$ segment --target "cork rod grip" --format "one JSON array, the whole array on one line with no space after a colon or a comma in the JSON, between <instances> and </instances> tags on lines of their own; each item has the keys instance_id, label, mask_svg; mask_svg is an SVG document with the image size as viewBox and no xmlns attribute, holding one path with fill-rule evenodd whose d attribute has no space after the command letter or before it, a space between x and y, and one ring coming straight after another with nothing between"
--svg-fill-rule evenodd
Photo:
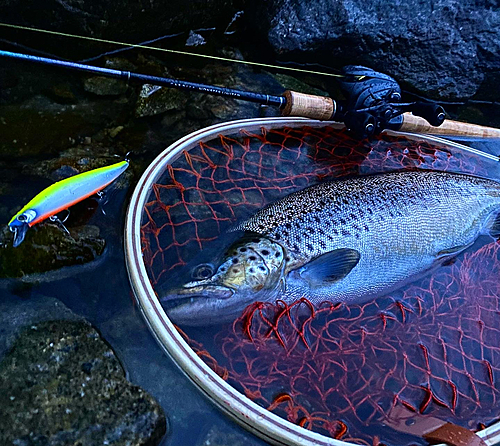
<instances>
[{"instance_id":1,"label":"cork rod grip","mask_svg":"<svg viewBox=\"0 0 500 446\"><path fill-rule=\"evenodd\" d=\"M399 130L400 131L419 133L424 133L436 135L460 136L464 136L486 138L500 138L500 129L499 129L461 122L449 120L445 120L441 126L437 127L431 126L427 121L420 117L407 113L403 113L403 122Z\"/></svg>"},{"instance_id":2,"label":"cork rod grip","mask_svg":"<svg viewBox=\"0 0 500 446\"><path fill-rule=\"evenodd\" d=\"M282 116L298 116L321 120L331 120L335 114L336 108L336 103L331 98L300 93L286 90L283 95L287 101L282 111Z\"/></svg>"}]
</instances>

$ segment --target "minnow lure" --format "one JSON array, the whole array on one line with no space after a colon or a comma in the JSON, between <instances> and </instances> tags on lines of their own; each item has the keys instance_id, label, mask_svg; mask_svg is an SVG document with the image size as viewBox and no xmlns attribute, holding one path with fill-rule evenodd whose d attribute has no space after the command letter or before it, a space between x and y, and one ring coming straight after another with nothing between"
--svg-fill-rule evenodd
<instances>
[{"instance_id":1,"label":"minnow lure","mask_svg":"<svg viewBox=\"0 0 500 446\"><path fill-rule=\"evenodd\" d=\"M14 234L14 239L13 246L16 247L24 240L27 230L34 225L68 208L103 189L112 182L128 168L129 162L126 160L118 163L78 174L55 183L42 191L31 200L15 215L12 218L8 224L9 228Z\"/></svg>"}]
</instances>

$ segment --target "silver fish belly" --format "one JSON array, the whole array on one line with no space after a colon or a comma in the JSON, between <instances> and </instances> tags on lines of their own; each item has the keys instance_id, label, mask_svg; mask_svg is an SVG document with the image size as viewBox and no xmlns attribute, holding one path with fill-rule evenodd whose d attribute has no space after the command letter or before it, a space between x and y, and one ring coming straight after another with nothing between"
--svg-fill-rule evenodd
<instances>
[{"instance_id":1,"label":"silver fish belly","mask_svg":"<svg viewBox=\"0 0 500 446\"><path fill-rule=\"evenodd\" d=\"M251 218L237 226L238 229L260 234L281 244L286 250L285 286L281 298L290 301L305 296L314 303L325 301L361 302L386 293L417 277L427 270L464 250L491 226L493 217L500 209L500 184L494 181L467 175L429 171L387 173L325 183L296 192L262 209Z\"/></svg>"}]
</instances>

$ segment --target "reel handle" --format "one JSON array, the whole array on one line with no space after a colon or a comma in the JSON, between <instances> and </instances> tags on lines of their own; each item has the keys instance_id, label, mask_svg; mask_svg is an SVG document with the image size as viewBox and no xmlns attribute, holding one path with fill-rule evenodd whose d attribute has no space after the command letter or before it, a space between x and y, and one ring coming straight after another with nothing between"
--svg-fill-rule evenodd
<instances>
[{"instance_id":1,"label":"reel handle","mask_svg":"<svg viewBox=\"0 0 500 446\"><path fill-rule=\"evenodd\" d=\"M423 118L431 125L435 127L439 126L444 122L446 115L444 108L438 104L434 103L416 102L409 107L409 111L410 111L415 115Z\"/></svg>"}]
</instances>

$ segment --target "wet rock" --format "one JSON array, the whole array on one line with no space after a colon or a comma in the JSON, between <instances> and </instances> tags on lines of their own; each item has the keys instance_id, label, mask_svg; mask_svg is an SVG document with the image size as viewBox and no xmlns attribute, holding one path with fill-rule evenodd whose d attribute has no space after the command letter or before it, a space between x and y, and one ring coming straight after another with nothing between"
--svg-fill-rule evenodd
<instances>
[{"instance_id":1,"label":"wet rock","mask_svg":"<svg viewBox=\"0 0 500 446\"><path fill-rule=\"evenodd\" d=\"M201 46L206 44L206 42L202 35L198 34L191 30L189 34L188 38L186 42L186 46Z\"/></svg>"},{"instance_id":2,"label":"wet rock","mask_svg":"<svg viewBox=\"0 0 500 446\"><path fill-rule=\"evenodd\" d=\"M26 165L23 169L23 174L34 175L48 178L54 181L59 181L65 178L94 169L114 164L123 160L127 149L119 146L93 142L91 138L86 142L84 137L82 143L60 153L58 157L32 164ZM113 182L113 187L122 189L128 185L132 175L130 167ZM110 132L114 132L115 138L123 128L120 129L111 129ZM124 154L119 157L119 153Z\"/></svg>"},{"instance_id":3,"label":"wet rock","mask_svg":"<svg viewBox=\"0 0 500 446\"><path fill-rule=\"evenodd\" d=\"M322 96L328 96L328 93L320 89L313 87L298 79L292 76L287 75L280 73L270 74L272 76L283 86L283 90L290 90L307 94Z\"/></svg>"},{"instance_id":4,"label":"wet rock","mask_svg":"<svg viewBox=\"0 0 500 446\"><path fill-rule=\"evenodd\" d=\"M21 331L30 326L38 323L53 320L82 320L82 318L73 312L60 301L52 297L39 295L31 297L28 299L22 299L17 296L11 296L7 291L3 291L0 306L0 361L4 358L5 354L10 350Z\"/></svg>"},{"instance_id":5,"label":"wet rock","mask_svg":"<svg viewBox=\"0 0 500 446\"><path fill-rule=\"evenodd\" d=\"M85 91L89 92L98 96L118 96L123 94L127 91L128 87L127 83L123 80L110 78L106 77L97 76L85 79L84 83L84 87Z\"/></svg>"},{"instance_id":6,"label":"wet rock","mask_svg":"<svg viewBox=\"0 0 500 446\"><path fill-rule=\"evenodd\" d=\"M241 10L244 0L172 0L168 2L153 0L146 2L131 2L123 0L105 0L98 2L83 2L79 0L50 0L42 6L35 0L0 0L2 19L5 23L15 23L21 25L124 42L143 42L147 40L192 29L211 28L216 27L222 31L226 28L237 11ZM19 42L46 51L54 51L61 57L71 58L72 60L92 57L101 52L109 51L109 45L100 45L94 41L90 46L88 41L72 39L70 44L61 45L61 40L39 33L34 40L32 33L26 34L15 33L10 30L4 30L4 38ZM184 44L188 34L182 38Z\"/></svg>"},{"instance_id":7,"label":"wet rock","mask_svg":"<svg viewBox=\"0 0 500 446\"><path fill-rule=\"evenodd\" d=\"M462 1L451 0L429 1L411 0L403 2L396 0L343 0L336 2L317 0L305 3L300 0L275 0L258 4L262 7L255 12L255 24L266 34L273 49L285 59L296 58L307 62L322 63L338 68L347 64L362 64L391 75L400 81L427 95L440 98L462 98L474 95L489 77L500 72L500 11L495 2L470 0ZM488 91L490 100L500 98L500 90Z\"/></svg>"},{"instance_id":8,"label":"wet rock","mask_svg":"<svg viewBox=\"0 0 500 446\"><path fill-rule=\"evenodd\" d=\"M72 146L80 135L91 135L105 127L120 120L121 114L126 114L130 105L113 101L93 101L86 99L79 100L77 104L59 104L44 96L38 95L20 104L6 105L0 105L0 155L12 159L18 159L40 154L54 153Z\"/></svg>"},{"instance_id":9,"label":"wet rock","mask_svg":"<svg viewBox=\"0 0 500 446\"><path fill-rule=\"evenodd\" d=\"M22 277L27 279L30 275L59 269L66 266L81 265L95 260L103 253L105 246L105 240L101 238L99 229L95 226L88 226L69 228L70 234L66 233L60 226L52 223L42 223L29 229L23 242L16 249L12 245L12 235L5 225L0 232L0 278L13 278Z\"/></svg>"},{"instance_id":10,"label":"wet rock","mask_svg":"<svg viewBox=\"0 0 500 446\"><path fill-rule=\"evenodd\" d=\"M220 426L213 426L208 432L204 438L201 443L202 446L225 446L229 445L234 446L246 446L248 443L248 436L243 433L235 432L228 432L220 429Z\"/></svg>"},{"instance_id":11,"label":"wet rock","mask_svg":"<svg viewBox=\"0 0 500 446\"><path fill-rule=\"evenodd\" d=\"M137 117L154 116L168 111L177 110L181 110L185 105L187 101L187 96L185 93L175 89L169 88L164 88L148 84L142 86L136 106L135 113Z\"/></svg>"},{"instance_id":12,"label":"wet rock","mask_svg":"<svg viewBox=\"0 0 500 446\"><path fill-rule=\"evenodd\" d=\"M77 102L76 96L70 84L68 83L59 83L51 87L50 92L55 100L60 103L67 104L72 104Z\"/></svg>"},{"instance_id":13,"label":"wet rock","mask_svg":"<svg viewBox=\"0 0 500 446\"><path fill-rule=\"evenodd\" d=\"M124 445L157 445L166 430L166 420L161 408L145 391L127 381L123 369L109 346L104 342L90 324L83 321L52 321L33 324L21 334L0 364L0 419L3 426L0 430L0 443L6 445L66 445L70 444L101 445L105 444Z\"/></svg>"}]
</instances>

